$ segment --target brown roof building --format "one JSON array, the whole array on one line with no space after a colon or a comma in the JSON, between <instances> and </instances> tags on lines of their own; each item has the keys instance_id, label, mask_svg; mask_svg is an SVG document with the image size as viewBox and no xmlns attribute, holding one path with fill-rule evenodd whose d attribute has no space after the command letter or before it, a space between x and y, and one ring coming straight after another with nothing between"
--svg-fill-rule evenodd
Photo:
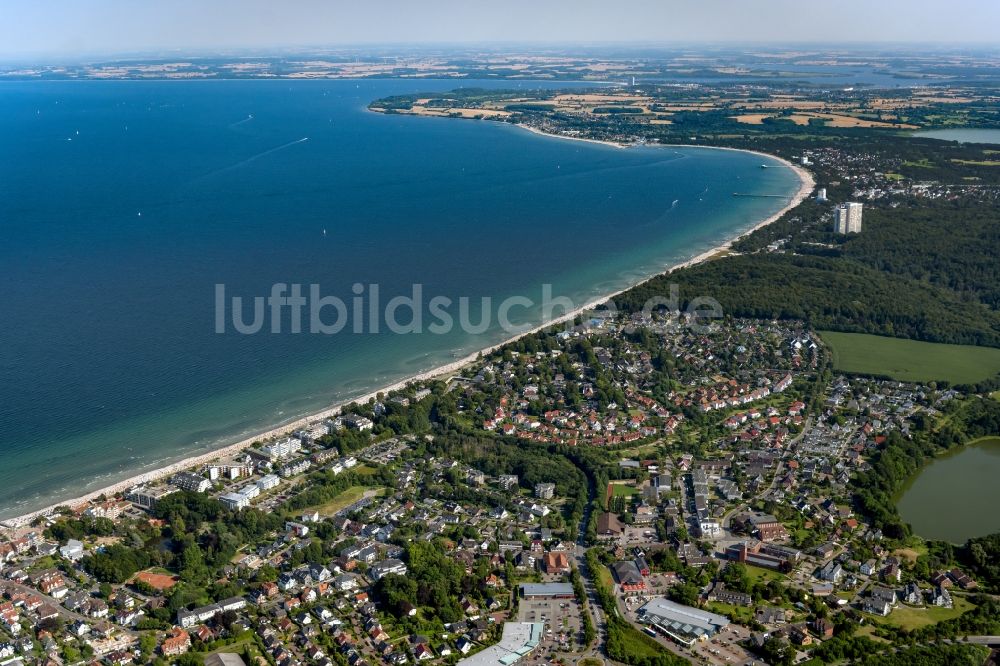
<instances>
[{"instance_id":1,"label":"brown roof building","mask_svg":"<svg viewBox=\"0 0 1000 666\"><path fill-rule=\"evenodd\" d=\"M569 570L569 561L566 553L562 551L551 551L546 553L543 560L545 571L552 574L565 573Z\"/></svg>"},{"instance_id":2,"label":"brown roof building","mask_svg":"<svg viewBox=\"0 0 1000 666\"><path fill-rule=\"evenodd\" d=\"M187 652L191 646L191 642L189 634L181 628L175 628L173 634L164 640L161 646L161 651L164 656L173 656L182 654Z\"/></svg>"},{"instance_id":3,"label":"brown roof building","mask_svg":"<svg viewBox=\"0 0 1000 666\"><path fill-rule=\"evenodd\" d=\"M624 527L616 515L609 512L605 512L598 517L597 524L597 534L605 536L615 536L624 533Z\"/></svg>"}]
</instances>

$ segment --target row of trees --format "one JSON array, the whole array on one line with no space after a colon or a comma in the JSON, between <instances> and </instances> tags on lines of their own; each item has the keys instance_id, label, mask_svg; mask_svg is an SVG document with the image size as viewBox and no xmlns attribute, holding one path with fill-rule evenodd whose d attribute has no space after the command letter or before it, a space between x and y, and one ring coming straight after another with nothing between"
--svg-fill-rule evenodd
<instances>
[{"instance_id":1,"label":"row of trees","mask_svg":"<svg viewBox=\"0 0 1000 666\"><path fill-rule=\"evenodd\" d=\"M571 572L571 582L573 586L575 596L580 607L580 611L582 620L583 638L583 642L585 646L589 646L597 637L595 626L588 605L588 600L583 580L578 569L574 563Z\"/></svg>"},{"instance_id":2,"label":"row of trees","mask_svg":"<svg viewBox=\"0 0 1000 666\"><path fill-rule=\"evenodd\" d=\"M595 588L596 594L605 616L607 636L605 648L607 656L614 661L633 666L678 666L688 662L667 650L653 639L634 628L628 621L620 616L612 591L602 581L599 572L605 569L599 558L598 549L594 548L587 551L586 560Z\"/></svg>"}]
</instances>

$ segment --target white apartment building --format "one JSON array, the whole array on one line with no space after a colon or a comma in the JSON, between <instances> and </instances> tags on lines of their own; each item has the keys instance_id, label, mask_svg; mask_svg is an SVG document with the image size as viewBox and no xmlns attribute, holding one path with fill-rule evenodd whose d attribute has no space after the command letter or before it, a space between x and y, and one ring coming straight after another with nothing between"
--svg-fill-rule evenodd
<instances>
[{"instance_id":1,"label":"white apartment building","mask_svg":"<svg viewBox=\"0 0 1000 666\"><path fill-rule=\"evenodd\" d=\"M834 219L834 232L838 234L860 233L862 228L862 214L863 204L854 202L841 203L835 210Z\"/></svg>"}]
</instances>

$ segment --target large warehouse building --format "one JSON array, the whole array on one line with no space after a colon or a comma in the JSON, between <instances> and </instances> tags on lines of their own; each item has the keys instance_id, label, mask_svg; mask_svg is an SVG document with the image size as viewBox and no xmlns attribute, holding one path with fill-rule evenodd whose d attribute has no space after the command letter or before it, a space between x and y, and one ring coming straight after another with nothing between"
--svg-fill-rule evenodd
<instances>
[{"instance_id":1,"label":"large warehouse building","mask_svg":"<svg viewBox=\"0 0 1000 666\"><path fill-rule=\"evenodd\" d=\"M689 646L696 641L710 638L730 624L728 618L714 613L676 603L664 598L655 598L640 608L638 612L639 621L650 626L654 629L676 641Z\"/></svg>"},{"instance_id":2,"label":"large warehouse building","mask_svg":"<svg viewBox=\"0 0 1000 666\"><path fill-rule=\"evenodd\" d=\"M568 599L575 598L575 593L571 584L567 583L528 583L519 585L522 597L526 599L558 599L563 598Z\"/></svg>"},{"instance_id":3,"label":"large warehouse building","mask_svg":"<svg viewBox=\"0 0 1000 666\"><path fill-rule=\"evenodd\" d=\"M512 666L535 650L541 641L544 633L544 623L534 623L506 622L503 626L501 639L498 643L458 662L456 666Z\"/></svg>"}]
</instances>

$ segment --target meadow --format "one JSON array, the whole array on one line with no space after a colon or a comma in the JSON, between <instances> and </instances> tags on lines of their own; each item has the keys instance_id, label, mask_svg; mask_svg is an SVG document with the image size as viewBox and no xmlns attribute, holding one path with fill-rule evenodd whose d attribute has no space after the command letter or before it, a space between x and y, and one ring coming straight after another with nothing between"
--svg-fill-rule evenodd
<instances>
[{"instance_id":1,"label":"meadow","mask_svg":"<svg viewBox=\"0 0 1000 666\"><path fill-rule=\"evenodd\" d=\"M901 604L885 618L873 618L874 622L898 627L905 630L915 630L939 622L956 618L973 607L972 603L960 596L954 596L954 608L946 608L930 606L924 607L913 607Z\"/></svg>"},{"instance_id":2,"label":"meadow","mask_svg":"<svg viewBox=\"0 0 1000 666\"><path fill-rule=\"evenodd\" d=\"M1000 349L974 346L933 343L865 334L821 331L820 336L832 350L834 369L843 372L885 376L902 381L918 382L945 381L955 384L972 384L989 378L1000 372Z\"/></svg>"},{"instance_id":3,"label":"meadow","mask_svg":"<svg viewBox=\"0 0 1000 666\"><path fill-rule=\"evenodd\" d=\"M352 486L329 501L321 505L309 507L309 510L314 510L324 517L333 516L343 509L362 499L369 488L362 486ZM380 488L377 494L381 495L384 491Z\"/></svg>"}]
</instances>

